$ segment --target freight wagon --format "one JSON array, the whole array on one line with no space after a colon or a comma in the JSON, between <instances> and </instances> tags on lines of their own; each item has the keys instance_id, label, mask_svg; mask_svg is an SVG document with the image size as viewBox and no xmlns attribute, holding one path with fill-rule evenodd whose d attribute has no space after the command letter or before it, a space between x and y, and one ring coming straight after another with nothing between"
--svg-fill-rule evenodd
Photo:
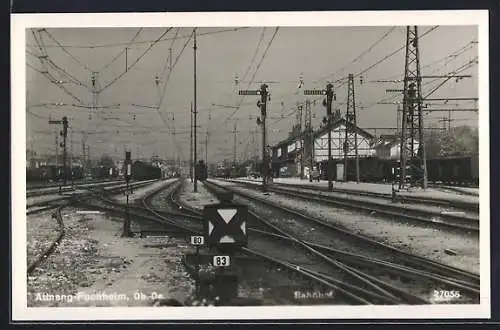
<instances>
[{"instance_id":1,"label":"freight wagon","mask_svg":"<svg viewBox=\"0 0 500 330\"><path fill-rule=\"evenodd\" d=\"M441 183L457 185L479 185L479 164L477 155L467 156L443 157L427 159L427 174L428 182L435 183ZM392 168L398 169L400 165L399 160L389 159L382 159L375 157L359 157L360 181L365 182L390 182L392 179ZM335 159L332 161L333 181L342 181L343 177L344 159ZM356 181L356 162L355 158L349 158L347 162L347 181ZM413 166L406 173L415 180L421 177L422 174L419 169ZM327 180L327 160L320 162L321 180Z\"/></svg>"},{"instance_id":2,"label":"freight wagon","mask_svg":"<svg viewBox=\"0 0 500 330\"><path fill-rule=\"evenodd\" d=\"M26 170L26 182L40 182L42 183L62 180L64 175L62 166L49 165L47 166L42 166L38 168L30 168ZM79 180L83 178L83 171L81 167L73 167L72 171L74 176L72 176L70 168L68 167L66 172L66 176L67 180Z\"/></svg>"},{"instance_id":3,"label":"freight wagon","mask_svg":"<svg viewBox=\"0 0 500 330\"><path fill-rule=\"evenodd\" d=\"M161 179L161 169L148 163L143 162L139 161L135 161L132 165L132 178L135 180L144 180Z\"/></svg>"}]
</instances>

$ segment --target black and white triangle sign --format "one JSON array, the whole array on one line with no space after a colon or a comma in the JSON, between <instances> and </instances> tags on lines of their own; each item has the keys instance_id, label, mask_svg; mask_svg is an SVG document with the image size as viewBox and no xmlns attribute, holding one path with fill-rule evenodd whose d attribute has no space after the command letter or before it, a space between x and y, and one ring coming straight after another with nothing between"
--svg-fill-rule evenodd
<instances>
[{"instance_id":1,"label":"black and white triangle sign","mask_svg":"<svg viewBox=\"0 0 500 330\"><path fill-rule=\"evenodd\" d=\"M218 209L217 211L221 217L226 223L227 225L233 218L235 214L236 216L237 210L235 209Z\"/></svg>"}]
</instances>

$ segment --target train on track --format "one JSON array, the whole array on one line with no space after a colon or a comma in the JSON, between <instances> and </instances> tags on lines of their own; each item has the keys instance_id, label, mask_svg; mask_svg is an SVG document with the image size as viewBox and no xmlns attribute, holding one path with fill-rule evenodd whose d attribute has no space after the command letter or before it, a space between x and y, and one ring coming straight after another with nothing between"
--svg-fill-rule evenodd
<instances>
[{"instance_id":1,"label":"train on track","mask_svg":"<svg viewBox=\"0 0 500 330\"><path fill-rule=\"evenodd\" d=\"M157 167L145 162L139 161L135 161L132 165L132 179L137 180L144 180L161 179L162 177L162 172L161 168Z\"/></svg>"},{"instance_id":2,"label":"train on track","mask_svg":"<svg viewBox=\"0 0 500 330\"><path fill-rule=\"evenodd\" d=\"M47 166L41 166L38 168L30 168L26 170L26 181L32 183L44 183L60 181L64 179L64 172L62 166L49 165ZM96 179L101 180L117 178L119 176L118 169L111 167L99 166L90 168L87 173L87 179ZM67 167L66 172L66 180L83 180L85 175L83 167L72 167L74 168Z\"/></svg>"},{"instance_id":3,"label":"train on track","mask_svg":"<svg viewBox=\"0 0 500 330\"><path fill-rule=\"evenodd\" d=\"M427 174L428 182L433 183L440 183L453 185L472 186L478 186L479 182L479 163L477 154L472 156L441 157L427 159ZM359 159L360 173L360 181L365 182L390 182L393 178L392 169L399 169L399 160L382 159L375 157L362 157ZM356 166L355 159L349 157L347 167L347 181L356 181ZM335 159L333 162L333 180L343 180L343 178L337 178L337 173L343 173L343 171L336 171L339 166L343 168L344 159ZM321 172L321 179L327 180L327 160L319 163ZM413 179L418 179L423 174L415 167L410 167L408 173Z\"/></svg>"},{"instance_id":4,"label":"train on track","mask_svg":"<svg viewBox=\"0 0 500 330\"><path fill-rule=\"evenodd\" d=\"M64 179L64 172L62 166L42 166L38 168L31 168L26 170L26 181L30 183L41 183L41 184L60 181ZM162 172L160 168L144 162L137 161L132 164L132 179L137 180L162 179ZM120 177L119 169L115 167L97 166L87 170L86 179L98 180L117 179ZM73 167L72 172L68 166L66 173L66 178L68 181L73 180L83 180L85 175L83 167Z\"/></svg>"},{"instance_id":5,"label":"train on track","mask_svg":"<svg viewBox=\"0 0 500 330\"><path fill-rule=\"evenodd\" d=\"M32 183L45 183L59 181L64 178L64 172L62 166L49 165L45 166L41 166L37 168L26 168L26 181ZM83 179L84 175L82 167L74 167L71 169L67 166L66 174L67 180L71 180L72 176L74 180L79 180Z\"/></svg>"},{"instance_id":6,"label":"train on track","mask_svg":"<svg viewBox=\"0 0 500 330\"><path fill-rule=\"evenodd\" d=\"M204 160L200 160L198 164L196 164L195 169L195 176L197 179L198 180L203 181L207 180L208 176L208 170L207 165L202 161Z\"/></svg>"}]
</instances>

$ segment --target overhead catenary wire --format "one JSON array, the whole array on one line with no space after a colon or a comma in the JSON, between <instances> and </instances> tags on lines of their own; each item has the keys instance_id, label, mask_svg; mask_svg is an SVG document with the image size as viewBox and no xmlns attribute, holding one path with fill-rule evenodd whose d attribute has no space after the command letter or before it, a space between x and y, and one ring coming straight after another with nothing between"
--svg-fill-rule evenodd
<instances>
[{"instance_id":1,"label":"overhead catenary wire","mask_svg":"<svg viewBox=\"0 0 500 330\"><path fill-rule=\"evenodd\" d=\"M99 70L95 73L100 73L107 69L108 68L119 58L125 53L127 49L134 41L139 35L143 29L144 28L139 28L139 29L128 44L116 55L115 56L110 62L105 65Z\"/></svg>"},{"instance_id":2,"label":"overhead catenary wire","mask_svg":"<svg viewBox=\"0 0 500 330\"><path fill-rule=\"evenodd\" d=\"M171 63L172 61L171 54L172 56L171 51L166 59L163 67L159 76L161 78L164 76L167 69L169 65L169 61ZM170 43L169 47L170 51L173 47L177 39L180 28L176 28L176 31L171 43ZM190 40L191 38L187 39ZM172 68L173 70L173 67Z\"/></svg>"},{"instance_id":3,"label":"overhead catenary wire","mask_svg":"<svg viewBox=\"0 0 500 330\"><path fill-rule=\"evenodd\" d=\"M364 56L370 52L379 44L391 34L398 27L392 27L389 31L385 32L383 36L378 39L372 44L364 51L361 53L349 63L343 67L325 77L318 80L319 81L323 81L333 76L335 76L339 73L344 71L347 68L358 61L359 60Z\"/></svg>"},{"instance_id":4,"label":"overhead catenary wire","mask_svg":"<svg viewBox=\"0 0 500 330\"><path fill-rule=\"evenodd\" d=\"M267 54L269 49L273 42L279 30L279 27L276 27L274 32L266 47L264 52L262 56L252 77L248 83L247 88L248 89L252 83L262 64ZM239 110L244 99L244 97L242 97L238 103L235 110L220 124L224 124L231 119L238 110Z\"/></svg>"},{"instance_id":5,"label":"overhead catenary wire","mask_svg":"<svg viewBox=\"0 0 500 330\"><path fill-rule=\"evenodd\" d=\"M83 87L87 87L88 86L69 73L64 69L57 65L51 58L47 56L46 58L44 55L46 61L56 70L61 74L64 75L71 80L71 82L75 84ZM30 55L36 58L41 61L41 56L33 53L27 50L26 52ZM44 65L46 70L48 71L48 69L47 65Z\"/></svg>"},{"instance_id":6,"label":"overhead catenary wire","mask_svg":"<svg viewBox=\"0 0 500 330\"><path fill-rule=\"evenodd\" d=\"M44 77L59 88L61 89L68 95L78 102L78 103L83 104L83 101L72 93L67 90L62 84L58 84L56 79L48 74L46 74L43 72L37 69L28 63L26 63L27 66L37 72L44 76Z\"/></svg>"},{"instance_id":7,"label":"overhead catenary wire","mask_svg":"<svg viewBox=\"0 0 500 330\"><path fill-rule=\"evenodd\" d=\"M250 62L250 63L242 78L242 81L245 81L250 70L253 65L259 50L262 42L265 35L266 29L266 27L263 27L258 43Z\"/></svg>"},{"instance_id":8,"label":"overhead catenary wire","mask_svg":"<svg viewBox=\"0 0 500 330\"><path fill-rule=\"evenodd\" d=\"M67 44L63 45L59 44L55 45L47 45L48 48L58 48L63 47L67 49L71 48L94 49L99 48L118 47L122 47L128 44L126 43L109 43L111 44L91 45L93 46L85 45L71 45ZM200 33L197 37L201 36L205 36L229 32L234 32L247 29L250 27L238 27L236 28L229 28L215 31ZM153 40L145 40L143 41L137 41L131 44L134 45L149 44L155 41ZM163 38L157 41L160 42L169 41L174 38ZM177 37L177 39L182 39L189 38L189 34L184 36ZM28 44L27 47L37 47L36 45Z\"/></svg>"},{"instance_id":9,"label":"overhead catenary wire","mask_svg":"<svg viewBox=\"0 0 500 330\"><path fill-rule=\"evenodd\" d=\"M455 75L462 72L476 64L475 60L478 58L476 56L476 58L464 64L455 70L446 74L447 75ZM400 94L396 94L382 99L376 102L372 103L367 106L361 107L365 110L377 105L381 103L389 102L394 100L401 96ZM422 88L438 80L444 79L442 78L436 78L434 79L426 82L422 84ZM446 78L445 82L452 78L454 77Z\"/></svg>"},{"instance_id":10,"label":"overhead catenary wire","mask_svg":"<svg viewBox=\"0 0 500 330\"><path fill-rule=\"evenodd\" d=\"M463 45L458 49L452 52L451 52L444 56L421 67L421 70L425 69L442 62L448 60L451 58L453 59L449 61L453 61L455 60L468 51L472 49L474 49L474 45L478 43L476 42L478 41L472 40ZM401 73L396 75L392 75L388 77L381 78L374 80L374 82L391 80L393 79L400 78L402 77ZM438 70L435 70L429 73L430 75Z\"/></svg>"},{"instance_id":11,"label":"overhead catenary wire","mask_svg":"<svg viewBox=\"0 0 500 330\"><path fill-rule=\"evenodd\" d=\"M87 65L79 60L73 55L56 39L55 38L51 33L46 30L48 29L43 29L42 31L46 33L61 49L64 52L77 63L83 67L90 72L93 72L93 70Z\"/></svg>"},{"instance_id":12,"label":"overhead catenary wire","mask_svg":"<svg viewBox=\"0 0 500 330\"><path fill-rule=\"evenodd\" d=\"M149 47L129 66L128 66L126 70L109 82L97 92L101 93L102 92L111 86L129 72L150 50L157 44L159 40L165 36L172 28L170 27L166 29L166 30L161 36L151 43Z\"/></svg>"},{"instance_id":13,"label":"overhead catenary wire","mask_svg":"<svg viewBox=\"0 0 500 330\"><path fill-rule=\"evenodd\" d=\"M400 47L398 48L364 69L353 75L356 78L366 73L392 57L402 50L405 49L406 45L405 43ZM332 81L330 81L334 84L340 83L340 85L334 87L337 89L337 90L347 84L347 77L342 77ZM439 27L438 25L432 27L421 35L420 34L419 39L421 39L437 29ZM319 99L321 98L317 98L315 99ZM333 75L328 75L331 76ZM320 80L315 80L318 81Z\"/></svg>"}]
</instances>

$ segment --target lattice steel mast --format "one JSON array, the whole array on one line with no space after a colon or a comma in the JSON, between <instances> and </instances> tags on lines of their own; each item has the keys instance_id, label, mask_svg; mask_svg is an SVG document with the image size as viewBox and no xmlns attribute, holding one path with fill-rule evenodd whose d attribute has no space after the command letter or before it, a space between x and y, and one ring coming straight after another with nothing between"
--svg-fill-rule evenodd
<instances>
[{"instance_id":1,"label":"lattice steel mast","mask_svg":"<svg viewBox=\"0 0 500 330\"><path fill-rule=\"evenodd\" d=\"M408 26L407 31L403 99L403 108L400 141L400 169L399 188L401 189L405 181L407 173L407 167L419 170L419 177L422 176L422 188L427 189L427 179L426 158L424 145L421 82L420 64L418 44L418 30L417 26Z\"/></svg>"}]
</instances>

